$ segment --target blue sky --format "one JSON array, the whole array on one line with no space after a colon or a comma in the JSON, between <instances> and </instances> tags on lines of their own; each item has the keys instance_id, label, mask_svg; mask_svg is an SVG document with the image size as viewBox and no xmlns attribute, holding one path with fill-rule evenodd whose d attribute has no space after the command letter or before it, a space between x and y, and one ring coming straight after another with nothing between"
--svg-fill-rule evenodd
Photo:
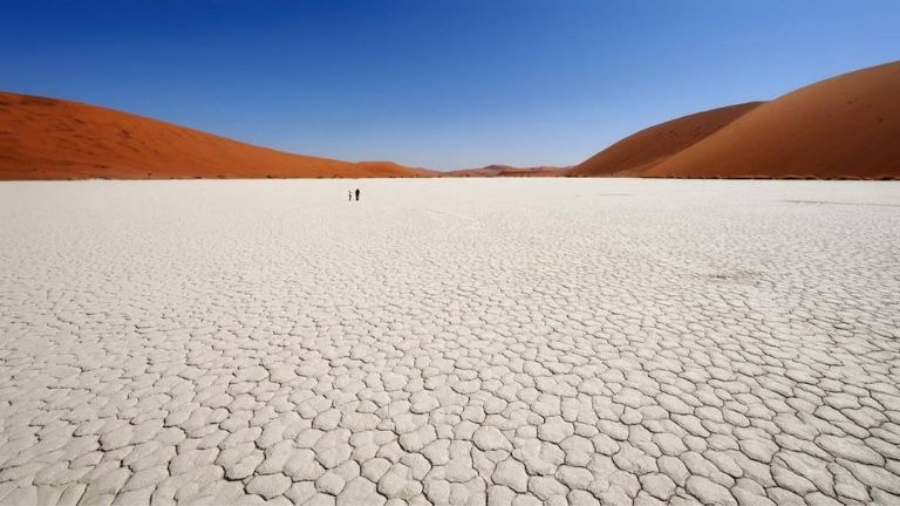
<instances>
[{"instance_id":1,"label":"blue sky","mask_svg":"<svg viewBox=\"0 0 900 506\"><path fill-rule=\"evenodd\" d=\"M900 2L893 0L583 0L330 0L314 1L162 0L74 1L0 0L0 89L76 100L132 112L249 142L294 152L354 160L391 160L408 165L445 170L501 163L516 165L572 165L641 128L685 114L734 103L771 98L826 77L900 58Z\"/></svg>"}]
</instances>

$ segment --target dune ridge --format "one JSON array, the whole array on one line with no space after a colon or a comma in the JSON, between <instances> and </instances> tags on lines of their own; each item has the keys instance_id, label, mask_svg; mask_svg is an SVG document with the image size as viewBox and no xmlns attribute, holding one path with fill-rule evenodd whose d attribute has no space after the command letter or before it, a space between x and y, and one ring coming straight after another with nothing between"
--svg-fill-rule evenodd
<instances>
[{"instance_id":1,"label":"dune ridge","mask_svg":"<svg viewBox=\"0 0 900 506\"><path fill-rule=\"evenodd\" d=\"M685 116L644 129L621 140L573 168L569 174L576 176L638 175L671 156L704 139L760 105L763 102L751 102L709 110Z\"/></svg>"},{"instance_id":2,"label":"dune ridge","mask_svg":"<svg viewBox=\"0 0 900 506\"><path fill-rule=\"evenodd\" d=\"M240 142L200 131L124 112L71 101L0 92L0 180L113 178L118 179L316 177L413 177L429 175L430 171L406 167L392 162L353 162L293 154Z\"/></svg>"}]
</instances>

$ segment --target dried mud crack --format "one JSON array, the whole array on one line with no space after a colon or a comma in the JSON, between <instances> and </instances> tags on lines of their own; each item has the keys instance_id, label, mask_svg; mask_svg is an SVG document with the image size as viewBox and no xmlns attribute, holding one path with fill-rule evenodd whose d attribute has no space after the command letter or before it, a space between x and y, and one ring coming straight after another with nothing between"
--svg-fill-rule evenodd
<instances>
[{"instance_id":1,"label":"dried mud crack","mask_svg":"<svg viewBox=\"0 0 900 506\"><path fill-rule=\"evenodd\" d=\"M445 180L365 180L361 202L345 202L348 181L237 181L6 183L0 189L0 504L580 504L900 504L900 219L898 183L621 180ZM871 203L837 210L784 203L832 199Z\"/></svg>"}]
</instances>

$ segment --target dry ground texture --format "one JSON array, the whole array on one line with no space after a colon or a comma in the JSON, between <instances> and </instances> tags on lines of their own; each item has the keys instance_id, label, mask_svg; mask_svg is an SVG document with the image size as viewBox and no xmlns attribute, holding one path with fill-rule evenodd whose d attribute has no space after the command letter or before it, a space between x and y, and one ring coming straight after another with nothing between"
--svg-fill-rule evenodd
<instances>
[{"instance_id":1,"label":"dry ground texture","mask_svg":"<svg viewBox=\"0 0 900 506\"><path fill-rule=\"evenodd\" d=\"M610 504L900 504L900 184L891 182L709 181L544 179L538 180L207 181L2 183L0 195L0 504L174 504L231 503L322 504ZM362 188L361 202L346 202L348 188Z\"/></svg>"}]
</instances>

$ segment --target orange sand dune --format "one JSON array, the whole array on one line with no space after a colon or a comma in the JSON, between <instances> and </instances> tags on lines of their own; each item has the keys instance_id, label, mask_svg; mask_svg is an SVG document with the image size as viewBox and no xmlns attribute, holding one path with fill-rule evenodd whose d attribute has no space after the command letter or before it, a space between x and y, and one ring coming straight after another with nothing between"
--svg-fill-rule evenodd
<instances>
[{"instance_id":1,"label":"orange sand dune","mask_svg":"<svg viewBox=\"0 0 900 506\"><path fill-rule=\"evenodd\" d=\"M430 171L409 168L389 162L351 162L292 154L264 148L155 120L109 109L67 101L0 92L0 180L107 178L125 179L214 177L237 178L293 177L405 177L431 175Z\"/></svg>"},{"instance_id":2,"label":"orange sand dune","mask_svg":"<svg viewBox=\"0 0 900 506\"><path fill-rule=\"evenodd\" d=\"M743 115L759 106L760 102L744 103L689 115L650 127L623 139L578 165L570 171L570 175L577 176L639 175L647 169L663 161L672 155L704 139Z\"/></svg>"},{"instance_id":3,"label":"orange sand dune","mask_svg":"<svg viewBox=\"0 0 900 506\"><path fill-rule=\"evenodd\" d=\"M669 177L858 178L875 179L900 177L900 62L894 62L834 77L797 90L755 109L709 137L646 171L644 176Z\"/></svg>"},{"instance_id":4,"label":"orange sand dune","mask_svg":"<svg viewBox=\"0 0 900 506\"><path fill-rule=\"evenodd\" d=\"M72 102L0 92L0 179L249 177L399 177L428 176L471 177L520 176L607 176L707 178L900 178L900 61L827 79L765 103L755 102L714 109L653 126L624 139L573 168L540 167L520 168L500 165L443 173L405 167L389 162L351 162L292 154L238 142L206 133L113 110Z\"/></svg>"},{"instance_id":5,"label":"orange sand dune","mask_svg":"<svg viewBox=\"0 0 900 506\"><path fill-rule=\"evenodd\" d=\"M678 119L649 128L623 140L575 167L569 175L594 176L603 175L651 177L704 178L823 178L888 179L900 177L900 63L894 62L831 78L797 90L770 102L746 104L718 109Z\"/></svg>"},{"instance_id":6,"label":"orange sand dune","mask_svg":"<svg viewBox=\"0 0 900 506\"><path fill-rule=\"evenodd\" d=\"M563 167L543 166L522 168L505 165L490 165L475 169L469 169L457 170L444 173L445 177L557 177L565 174L569 167Z\"/></svg>"}]
</instances>

